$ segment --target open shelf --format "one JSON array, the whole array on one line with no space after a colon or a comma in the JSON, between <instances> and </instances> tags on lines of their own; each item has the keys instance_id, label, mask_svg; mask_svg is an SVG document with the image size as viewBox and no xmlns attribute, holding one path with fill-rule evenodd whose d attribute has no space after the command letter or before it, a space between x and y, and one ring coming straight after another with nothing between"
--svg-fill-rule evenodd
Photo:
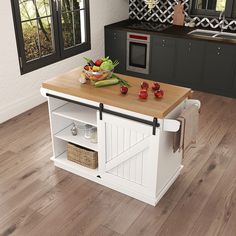
<instances>
[{"instance_id":1,"label":"open shelf","mask_svg":"<svg viewBox=\"0 0 236 236\"><path fill-rule=\"evenodd\" d=\"M71 125L67 127L66 128L59 132L54 135L55 137L71 143L76 144L89 149L96 151L98 151L98 145L97 143L93 143L88 140L87 140L79 133L75 136L72 135L71 132L72 125Z\"/></svg>"},{"instance_id":2,"label":"open shelf","mask_svg":"<svg viewBox=\"0 0 236 236\"><path fill-rule=\"evenodd\" d=\"M82 175L84 174L89 175L96 176L98 172L98 168L94 169L91 169L78 164L67 159L67 153L66 151L57 157L52 159L54 161L55 165L61 168L66 169L66 170L76 174Z\"/></svg>"},{"instance_id":3,"label":"open shelf","mask_svg":"<svg viewBox=\"0 0 236 236\"><path fill-rule=\"evenodd\" d=\"M53 114L66 118L88 124L95 126L97 126L96 110L95 110L91 108L75 104L71 103L68 103L58 108L52 112Z\"/></svg>"}]
</instances>

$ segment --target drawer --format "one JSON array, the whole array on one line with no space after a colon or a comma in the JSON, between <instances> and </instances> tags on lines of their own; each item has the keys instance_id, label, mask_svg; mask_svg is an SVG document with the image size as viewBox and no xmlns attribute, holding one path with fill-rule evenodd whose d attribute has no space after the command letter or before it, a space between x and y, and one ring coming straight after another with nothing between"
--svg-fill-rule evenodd
<instances>
[{"instance_id":1,"label":"drawer","mask_svg":"<svg viewBox=\"0 0 236 236\"><path fill-rule=\"evenodd\" d=\"M236 52L236 46L232 45L220 44L211 43L210 45L210 42L207 46L206 51L207 49L207 53L209 53L217 55L234 55Z\"/></svg>"},{"instance_id":2,"label":"drawer","mask_svg":"<svg viewBox=\"0 0 236 236\"><path fill-rule=\"evenodd\" d=\"M164 37L160 37L156 36L152 38L152 43L156 45L154 46L159 46L157 45L164 47L174 47L175 45L175 39L168 38Z\"/></svg>"}]
</instances>

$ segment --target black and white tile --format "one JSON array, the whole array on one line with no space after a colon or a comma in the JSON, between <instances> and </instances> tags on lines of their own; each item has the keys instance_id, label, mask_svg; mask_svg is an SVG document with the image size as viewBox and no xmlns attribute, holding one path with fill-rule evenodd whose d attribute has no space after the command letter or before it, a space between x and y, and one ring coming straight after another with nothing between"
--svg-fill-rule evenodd
<instances>
[{"instance_id":1,"label":"black and white tile","mask_svg":"<svg viewBox=\"0 0 236 236\"><path fill-rule=\"evenodd\" d=\"M172 23L173 19L173 17L174 5L177 4L177 0L158 0L158 1L154 8L150 11L149 10L147 5L146 5L144 0L129 0L129 13L130 19L134 19L141 20L156 22L167 23ZM219 27L221 22L218 18L195 17L194 17L194 21L196 25L197 26L206 27L210 27L215 29ZM225 29L236 30L236 20L228 20L226 19L225 25ZM184 4L185 16L188 17L188 13L190 5L190 4L189 0L183 0L182 2L183 6Z\"/></svg>"}]
</instances>

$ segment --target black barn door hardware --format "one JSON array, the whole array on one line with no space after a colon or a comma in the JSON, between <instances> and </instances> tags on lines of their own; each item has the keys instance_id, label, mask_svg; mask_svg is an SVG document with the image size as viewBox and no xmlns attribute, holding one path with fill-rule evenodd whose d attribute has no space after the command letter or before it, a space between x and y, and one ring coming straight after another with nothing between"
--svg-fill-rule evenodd
<instances>
[{"instance_id":1,"label":"black barn door hardware","mask_svg":"<svg viewBox=\"0 0 236 236\"><path fill-rule=\"evenodd\" d=\"M101 102L99 105L99 115L101 121L102 119L102 113L104 109L104 106Z\"/></svg>"},{"instance_id":2,"label":"black barn door hardware","mask_svg":"<svg viewBox=\"0 0 236 236\"><path fill-rule=\"evenodd\" d=\"M94 109L96 109L97 111L98 107L96 106L80 102L65 98L54 95L47 93L46 92L46 96L55 98L57 99L66 101L72 103L83 106L88 107Z\"/></svg>"},{"instance_id":3,"label":"black barn door hardware","mask_svg":"<svg viewBox=\"0 0 236 236\"><path fill-rule=\"evenodd\" d=\"M157 118L154 118L153 121L150 121L132 116L128 115L118 112L113 111L105 108L104 107L103 103L101 103L100 102L99 107L92 105L76 101L69 99L46 93L47 96L73 103L79 105L87 107L94 109L99 110L99 117L101 121L103 119L102 114L103 112L109 114L124 118L130 120L149 125L153 127L153 131L152 134L155 135L156 135L156 128L160 127L160 125Z\"/></svg>"},{"instance_id":4,"label":"black barn door hardware","mask_svg":"<svg viewBox=\"0 0 236 236\"><path fill-rule=\"evenodd\" d=\"M102 110L99 111L102 112L113 115L124 118L126 119L135 121L141 123L149 125L153 127L153 135L156 135L156 128L161 126L160 125L158 122L157 118L154 118L153 121L150 121L143 119L132 116L117 112L111 110L105 109L103 105L102 106ZM100 102L100 106L101 108L101 104ZM100 117L102 116L100 113Z\"/></svg>"}]
</instances>

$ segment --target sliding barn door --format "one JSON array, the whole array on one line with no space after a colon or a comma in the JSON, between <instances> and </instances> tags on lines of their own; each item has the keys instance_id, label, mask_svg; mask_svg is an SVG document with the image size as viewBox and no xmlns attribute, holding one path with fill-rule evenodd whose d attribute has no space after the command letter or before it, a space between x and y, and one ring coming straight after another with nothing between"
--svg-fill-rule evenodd
<instances>
[{"instance_id":1,"label":"sliding barn door","mask_svg":"<svg viewBox=\"0 0 236 236\"><path fill-rule=\"evenodd\" d=\"M154 193L156 186L155 187L157 171L158 145L158 130L156 136L152 135L152 126L130 120L107 114L103 114L103 119L100 123L99 130L101 143L106 144L101 147L99 164L102 170L102 178L104 178L108 181L125 188L129 188L131 191L135 191L149 193Z\"/></svg>"}]
</instances>

